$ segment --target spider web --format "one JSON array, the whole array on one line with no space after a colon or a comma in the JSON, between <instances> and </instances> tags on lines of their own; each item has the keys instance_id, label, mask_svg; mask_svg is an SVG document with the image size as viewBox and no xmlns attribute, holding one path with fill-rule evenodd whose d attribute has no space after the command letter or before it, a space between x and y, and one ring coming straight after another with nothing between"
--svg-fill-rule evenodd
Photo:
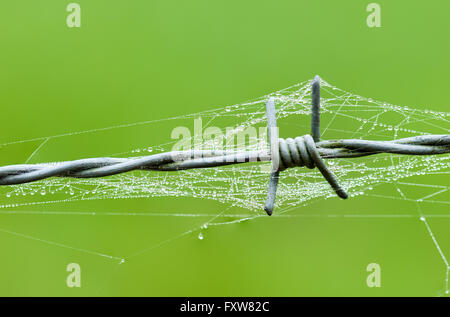
<instances>
[{"instance_id":1,"label":"spider web","mask_svg":"<svg viewBox=\"0 0 450 317\"><path fill-rule=\"evenodd\" d=\"M254 219L265 215L263 211L270 168L270 164L257 162L223 167L172 172L160 172L138 171L96 179L75 179L53 178L31 183L0 188L0 213L7 214L84 214L79 212L35 211L21 211L19 207L92 200L176 197L214 200L224 204L225 209L217 213L203 214L177 212L167 213L138 213L142 215L165 217L208 217L200 228L193 228L177 236L125 257L118 257L69 246L0 228L2 232L109 258L119 263L188 234L196 234L199 239L204 239L204 231L211 226L220 226ZM9 146L33 142L39 144L24 162L31 163L50 145L76 137L83 141L83 136L102 138L119 130L130 135L129 141L135 133L160 131L161 125L174 127L185 126L192 130L193 120L201 119L203 131L209 127L218 127L224 131L228 126L225 142L219 144L213 140L201 142L204 149L217 148L256 150L267 147L264 129L266 124L265 104L269 96L275 97L280 137L294 137L309 133L311 98L310 81L305 81L274 93L239 104L162 120L149 121L25 140L14 141L0 144L5 152ZM430 156L408 156L384 154L360 158L327 160L327 164L353 199L363 196L385 198L415 202L417 206L417 216L423 223L445 267L445 279L442 294L449 293L448 279L450 266L437 238L430 225L428 218L450 217L446 212L427 216L421 210L422 204L432 204L447 209L450 202L447 181L450 164L450 155ZM321 127L322 139L357 138L375 140L389 140L427 134L447 134L449 113L429 110L422 110L381 102L353 94L322 81L321 96ZM297 207L328 199L336 199L334 193L318 171L304 168L292 168L282 172L278 190L275 217L317 217L299 212ZM141 144L127 149L125 144L121 153L99 152L97 156L137 157L171 150L176 140L168 142L170 134L159 133L164 136L159 144ZM327 215L338 217L404 217L409 215L397 215L390 213L370 214L351 214ZM261 133L256 136L250 135L243 144L236 144L237 136L252 128ZM393 187L392 194L386 196L386 191L377 191L381 185ZM118 216L137 216L137 213L109 213Z\"/></svg>"}]
</instances>

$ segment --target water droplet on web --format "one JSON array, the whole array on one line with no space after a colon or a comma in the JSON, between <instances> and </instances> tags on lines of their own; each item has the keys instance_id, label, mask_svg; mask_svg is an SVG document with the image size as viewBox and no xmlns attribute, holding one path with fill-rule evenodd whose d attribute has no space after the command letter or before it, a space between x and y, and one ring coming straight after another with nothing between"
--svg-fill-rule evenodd
<instances>
[{"instance_id":1,"label":"water droplet on web","mask_svg":"<svg viewBox=\"0 0 450 317\"><path fill-rule=\"evenodd\" d=\"M198 236L199 241L200 240L203 240L204 238L203 234L200 232Z\"/></svg>"}]
</instances>

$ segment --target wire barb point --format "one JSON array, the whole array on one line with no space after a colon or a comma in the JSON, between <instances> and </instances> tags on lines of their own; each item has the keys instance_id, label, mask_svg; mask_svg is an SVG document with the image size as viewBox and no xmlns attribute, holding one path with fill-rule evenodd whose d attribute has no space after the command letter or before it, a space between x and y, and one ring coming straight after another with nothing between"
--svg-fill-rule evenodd
<instances>
[{"instance_id":1,"label":"wire barb point","mask_svg":"<svg viewBox=\"0 0 450 317\"><path fill-rule=\"evenodd\" d=\"M320 78L317 74L312 82L311 89L312 104L311 113L311 134L315 142L319 142L320 140Z\"/></svg>"}]
</instances>

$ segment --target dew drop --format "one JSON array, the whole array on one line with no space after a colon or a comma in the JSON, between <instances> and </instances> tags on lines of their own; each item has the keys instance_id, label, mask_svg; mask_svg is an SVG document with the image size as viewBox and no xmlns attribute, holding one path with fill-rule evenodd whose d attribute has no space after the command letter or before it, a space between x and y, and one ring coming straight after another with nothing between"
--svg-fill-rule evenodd
<instances>
[{"instance_id":1,"label":"dew drop","mask_svg":"<svg viewBox=\"0 0 450 317\"><path fill-rule=\"evenodd\" d=\"M200 240L203 240L204 238L203 234L200 232L198 236L199 241Z\"/></svg>"}]
</instances>

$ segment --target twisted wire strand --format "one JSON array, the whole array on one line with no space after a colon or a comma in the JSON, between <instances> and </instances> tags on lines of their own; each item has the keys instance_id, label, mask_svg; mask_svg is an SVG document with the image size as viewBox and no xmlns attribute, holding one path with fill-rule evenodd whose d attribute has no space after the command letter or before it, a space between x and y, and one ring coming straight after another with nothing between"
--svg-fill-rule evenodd
<instances>
[{"instance_id":1,"label":"twisted wire strand","mask_svg":"<svg viewBox=\"0 0 450 317\"><path fill-rule=\"evenodd\" d=\"M178 170L184 168L170 168L171 163L179 164L184 162L189 164L196 163L199 157L201 162L201 167L212 167L207 159L213 159L219 161L218 158L226 158L220 164L227 165L240 162L250 161L250 159L258 160L258 153L252 152L217 151L201 150L194 150L192 151L175 151L134 158L90 158L64 162L41 164L27 164L13 165L0 167L0 185L10 185L21 184L40 180L51 177L63 177L86 178L103 177L128 172L133 170L173 170ZM164 169L164 165L169 168ZM196 168L194 165L190 168Z\"/></svg>"},{"instance_id":2,"label":"twisted wire strand","mask_svg":"<svg viewBox=\"0 0 450 317\"><path fill-rule=\"evenodd\" d=\"M169 152L134 158L92 158L63 162L40 164L26 164L12 165L0 167L0 185L16 185L40 180L51 177L96 178L108 176L136 170L175 171L191 169L217 167L242 163L271 161L270 153L266 151L250 151L246 152L232 151L216 151L199 150L195 151L185 151ZM383 153L415 155L429 155L450 153L450 135L427 135L389 141L375 141L352 139L321 141L314 144L319 157L325 159L348 158L367 156ZM310 154L314 150L309 141L310 146L306 145L305 139L311 136L307 135L302 137L284 139L280 138L279 143L280 171L293 167L301 167L305 166L312 169L316 167L314 159Z\"/></svg>"},{"instance_id":3,"label":"twisted wire strand","mask_svg":"<svg viewBox=\"0 0 450 317\"><path fill-rule=\"evenodd\" d=\"M339 184L336 177L325 164L324 159L351 158L385 153L405 155L432 155L450 153L450 135L424 135L388 141L376 141L356 139L327 140L320 141L319 117L320 79L317 75L312 84L313 101L311 127L311 135L287 139L279 138L276 123L275 106L274 99L270 98L266 104L266 108L269 132L270 151L224 151L206 150L174 151L140 157L128 158L90 158L64 162L40 164L21 164L0 167L0 185L14 185L32 182L52 177L62 177L85 178L103 177L128 172L134 170L174 171L224 166L251 162L272 161L272 171L270 176L265 209L270 216L273 211L280 172L288 168L298 167L317 168L328 182L339 197L344 199L348 197L347 193Z\"/></svg>"}]
</instances>

